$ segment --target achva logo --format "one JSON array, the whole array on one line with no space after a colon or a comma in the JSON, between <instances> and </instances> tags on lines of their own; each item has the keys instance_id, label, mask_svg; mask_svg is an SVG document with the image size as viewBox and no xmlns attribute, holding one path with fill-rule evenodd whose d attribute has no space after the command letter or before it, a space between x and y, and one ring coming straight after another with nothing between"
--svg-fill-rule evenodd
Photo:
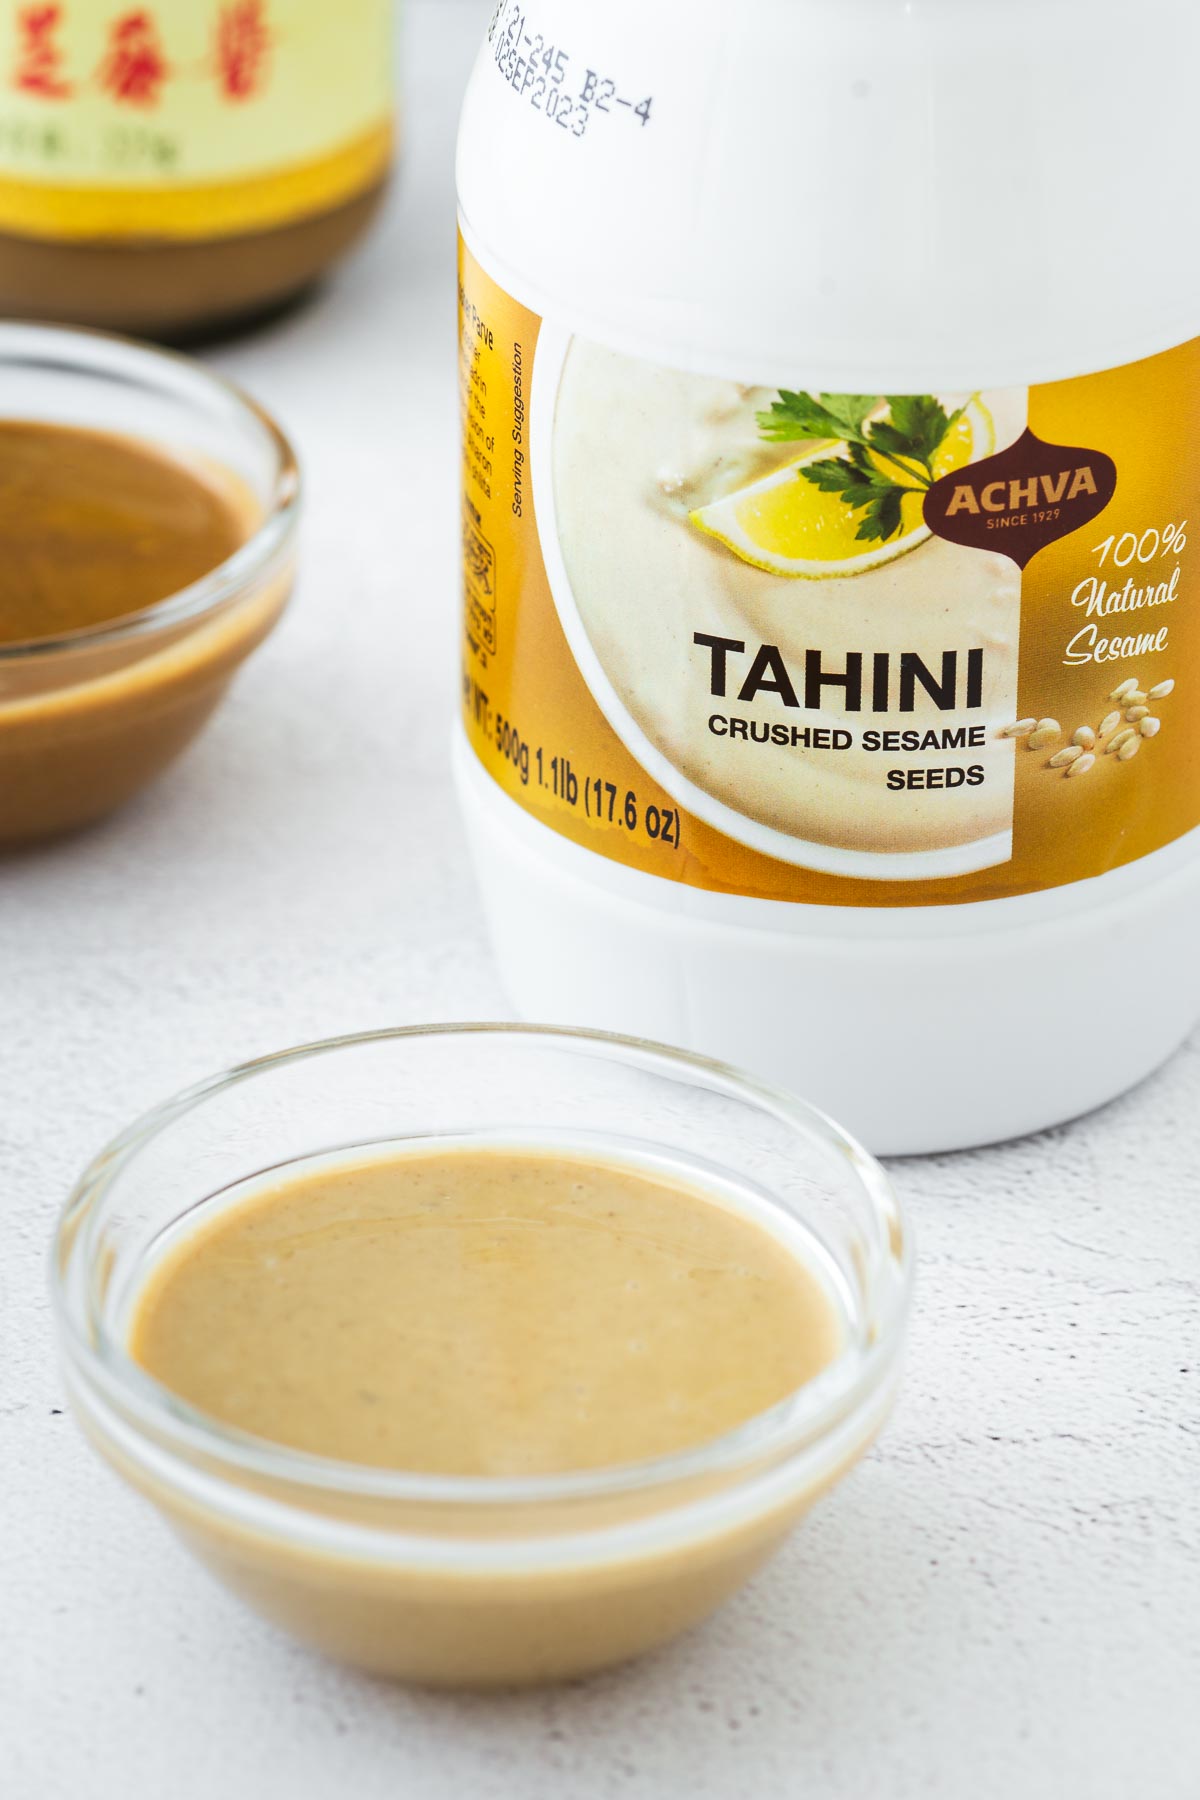
<instances>
[{"instance_id":1,"label":"achva logo","mask_svg":"<svg viewBox=\"0 0 1200 1800\"><path fill-rule=\"evenodd\" d=\"M1117 486L1117 470L1112 458L1102 451L1046 444L1029 429L1008 449L940 478L929 490L924 499L924 520L933 534L968 547L996 550L1008 556L1023 569L1042 548L1090 523L1108 506Z\"/></svg>"},{"instance_id":2,"label":"achva logo","mask_svg":"<svg viewBox=\"0 0 1200 1800\"><path fill-rule=\"evenodd\" d=\"M967 483L959 483L947 508L947 519L961 512L998 514L1060 504L1064 500L1073 501L1082 494L1096 495L1100 491L1091 466L1085 465L1074 470L1063 470L1055 478L1048 475L1032 476L1027 479L994 480L979 488Z\"/></svg>"}]
</instances>

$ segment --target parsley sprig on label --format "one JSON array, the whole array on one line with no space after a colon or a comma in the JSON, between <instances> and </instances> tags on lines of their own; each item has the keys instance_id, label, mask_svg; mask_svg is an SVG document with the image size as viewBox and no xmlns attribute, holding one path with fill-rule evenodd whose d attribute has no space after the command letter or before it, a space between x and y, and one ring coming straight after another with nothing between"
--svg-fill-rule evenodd
<instances>
[{"instance_id":1,"label":"parsley sprig on label","mask_svg":"<svg viewBox=\"0 0 1200 1800\"><path fill-rule=\"evenodd\" d=\"M757 415L761 435L774 442L836 440L846 445L845 454L802 464L797 473L824 491L837 494L848 507L862 513L855 538L867 542L886 542L901 531L903 495L927 491L934 481L933 459L965 409L948 413L934 396L892 396L810 393L782 390L770 409ZM886 404L889 417L873 417Z\"/></svg>"}]
</instances>

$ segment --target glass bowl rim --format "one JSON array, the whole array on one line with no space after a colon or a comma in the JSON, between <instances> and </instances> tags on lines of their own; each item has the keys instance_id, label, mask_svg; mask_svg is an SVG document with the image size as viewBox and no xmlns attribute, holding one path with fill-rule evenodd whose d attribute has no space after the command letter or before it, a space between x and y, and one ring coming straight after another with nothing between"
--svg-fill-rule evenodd
<instances>
[{"instance_id":1,"label":"glass bowl rim","mask_svg":"<svg viewBox=\"0 0 1200 1800\"><path fill-rule=\"evenodd\" d=\"M285 1485L294 1510L296 1490L367 1501L477 1509L543 1506L648 1493L690 1480L727 1474L726 1487L805 1454L863 1409L886 1382L901 1349L912 1295L914 1270L912 1226L883 1167L858 1141L812 1104L707 1056L631 1036L584 1028L485 1020L387 1028L320 1039L246 1061L194 1084L139 1116L95 1156L74 1185L60 1213L51 1247L50 1290L60 1350L88 1388L119 1410L124 1423L187 1462L198 1456L218 1468L230 1486L229 1474ZM632 1463L526 1477L454 1476L374 1467L308 1453L231 1427L182 1400L138 1365L121 1342L103 1329L90 1308L80 1309L68 1289L82 1256L85 1289L90 1298L96 1217L108 1185L147 1143L227 1089L294 1064L375 1044L465 1036L520 1038L673 1073L703 1078L843 1156L869 1205L887 1290L868 1346L848 1345L827 1369L770 1409L695 1447ZM771 1204L797 1216L770 1194Z\"/></svg>"},{"instance_id":2,"label":"glass bowl rim","mask_svg":"<svg viewBox=\"0 0 1200 1800\"><path fill-rule=\"evenodd\" d=\"M271 490L261 522L234 553L193 583L132 614L67 632L0 645L0 663L46 661L74 650L132 643L174 626L199 622L238 596L275 561L295 534L304 500L301 466L291 440L270 412L237 383L182 353L112 332L14 319L0 320L0 370L17 363L95 378L141 377L144 386L199 410L205 398L221 402L233 421L255 428L265 439L274 457Z\"/></svg>"}]
</instances>

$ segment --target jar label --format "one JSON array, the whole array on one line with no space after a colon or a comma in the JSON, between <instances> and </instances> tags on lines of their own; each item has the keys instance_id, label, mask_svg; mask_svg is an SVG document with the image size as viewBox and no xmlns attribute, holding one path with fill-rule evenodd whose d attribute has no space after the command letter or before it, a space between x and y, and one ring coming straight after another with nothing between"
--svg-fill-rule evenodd
<instances>
[{"instance_id":1,"label":"jar label","mask_svg":"<svg viewBox=\"0 0 1200 1800\"><path fill-rule=\"evenodd\" d=\"M390 160L392 97L391 0L151 0L144 6L122 5L121 0L0 0L0 230L47 238L207 238L271 228L347 202L383 176Z\"/></svg>"},{"instance_id":2,"label":"jar label","mask_svg":"<svg viewBox=\"0 0 1200 1800\"><path fill-rule=\"evenodd\" d=\"M460 269L466 733L485 770L527 813L575 843L631 868L711 891L815 904L899 906L991 900L1069 884L1135 861L1200 825L1200 735L1186 697L1200 651L1188 522L1200 508L1200 340L1108 372L1018 389L909 395L830 394L764 384L663 367L557 328L512 299L463 247Z\"/></svg>"}]
</instances>

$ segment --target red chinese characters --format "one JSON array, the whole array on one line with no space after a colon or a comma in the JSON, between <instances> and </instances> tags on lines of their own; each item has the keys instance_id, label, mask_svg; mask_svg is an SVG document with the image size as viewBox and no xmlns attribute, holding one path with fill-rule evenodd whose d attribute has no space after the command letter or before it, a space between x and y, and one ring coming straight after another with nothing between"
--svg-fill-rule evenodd
<instances>
[{"instance_id":1,"label":"red chinese characters","mask_svg":"<svg viewBox=\"0 0 1200 1800\"><path fill-rule=\"evenodd\" d=\"M265 0L231 0L219 12L215 37L215 63L222 92L230 101L242 101L255 96L264 83L272 45L272 38Z\"/></svg>"},{"instance_id":2,"label":"red chinese characters","mask_svg":"<svg viewBox=\"0 0 1200 1800\"><path fill-rule=\"evenodd\" d=\"M202 60L174 63L169 59L157 17L151 7L136 7L113 17L107 28L104 54L83 87L94 86L120 104L147 109L156 107L168 82L174 78L214 81L224 99L237 104L261 95L268 81L275 38L269 14L269 0L216 0L209 53ZM81 89L68 67L68 54L62 45L71 43L70 5L62 0L27 0L15 10L16 54L9 78L13 89L42 99L67 100Z\"/></svg>"},{"instance_id":3,"label":"red chinese characters","mask_svg":"<svg viewBox=\"0 0 1200 1800\"><path fill-rule=\"evenodd\" d=\"M97 72L98 84L117 101L149 109L157 104L170 70L153 16L146 10L134 10L116 19L111 27L106 53Z\"/></svg>"},{"instance_id":4,"label":"red chinese characters","mask_svg":"<svg viewBox=\"0 0 1200 1800\"><path fill-rule=\"evenodd\" d=\"M17 60L13 74L13 85L18 90L44 99L64 100L73 92L71 82L65 78L59 36L63 20L63 8L56 4L32 4L19 8L16 17L18 40Z\"/></svg>"}]
</instances>

